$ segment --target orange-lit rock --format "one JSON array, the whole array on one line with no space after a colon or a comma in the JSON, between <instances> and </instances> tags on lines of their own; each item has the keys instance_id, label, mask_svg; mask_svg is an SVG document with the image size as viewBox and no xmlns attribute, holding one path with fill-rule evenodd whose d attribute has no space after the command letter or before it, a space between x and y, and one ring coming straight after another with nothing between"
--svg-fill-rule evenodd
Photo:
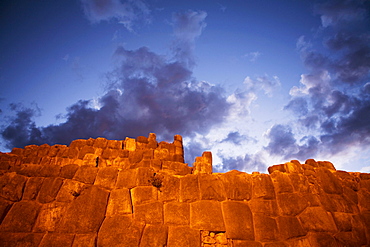
<instances>
[{"instance_id":1,"label":"orange-lit rock","mask_svg":"<svg viewBox=\"0 0 370 247\"><path fill-rule=\"evenodd\" d=\"M23 148L14 148L11 153L0 153L0 246L53 246L86 247L104 246L145 247L149 246L186 247L206 246L211 247L273 247L370 246L370 174L337 171L331 162L309 159L302 164L296 160L268 167L269 174L256 172L249 174L235 170L225 173L213 173L211 152L203 152L190 166L184 162L184 149L181 135L174 136L173 142L157 142L155 134L150 133L148 137L142 136L120 140L109 140L102 138L74 141L69 145L30 145Z\"/></svg>"}]
</instances>

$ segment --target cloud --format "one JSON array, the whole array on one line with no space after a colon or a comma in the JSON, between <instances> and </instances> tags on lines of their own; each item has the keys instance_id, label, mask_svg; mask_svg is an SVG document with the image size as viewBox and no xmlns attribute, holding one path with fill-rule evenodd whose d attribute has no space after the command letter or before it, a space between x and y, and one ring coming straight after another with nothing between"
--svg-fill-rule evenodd
<instances>
[{"instance_id":1,"label":"cloud","mask_svg":"<svg viewBox=\"0 0 370 247\"><path fill-rule=\"evenodd\" d=\"M35 115L32 109L26 109L18 110L16 115L1 132L3 139L7 141L7 148L20 147L30 144L38 144L47 143L51 144L60 143L67 144L77 138L85 138L102 136L111 139L122 139L129 136L147 135L151 132L158 133L159 138L171 140L175 134L191 137L198 133L205 134L214 126L222 122L229 112L230 104L227 100L221 87L202 81L196 80L192 74L192 67L182 61L192 59L191 53L183 53L178 60L157 54L144 47L131 51L119 45L114 55L117 62L116 69L108 73L107 91L100 99L79 101L68 108L63 123L41 127L36 126L34 119ZM183 37L185 41L176 43L181 50L182 45L191 46L197 36L201 34L200 30L206 26L203 22L206 15L202 12L197 13L189 11L184 14L177 14L183 21L176 21L174 27L175 33L181 30L182 34L175 37L179 42Z\"/></svg>"},{"instance_id":2,"label":"cloud","mask_svg":"<svg viewBox=\"0 0 370 247\"><path fill-rule=\"evenodd\" d=\"M280 81L278 77L274 75L271 79L269 76L265 75L263 76L259 76L254 79L253 79L248 76L245 78L243 83L247 86L247 90L254 92L261 90L265 92L264 93L270 96L271 96L273 91L280 87Z\"/></svg>"},{"instance_id":3,"label":"cloud","mask_svg":"<svg viewBox=\"0 0 370 247\"><path fill-rule=\"evenodd\" d=\"M250 52L244 55L244 57L249 58L250 63L251 62L255 62L261 55L261 53L257 51L255 52Z\"/></svg>"},{"instance_id":4,"label":"cloud","mask_svg":"<svg viewBox=\"0 0 370 247\"><path fill-rule=\"evenodd\" d=\"M261 158L260 154L246 154L242 156L230 157L227 158L222 156L224 155L220 153L217 155L221 156L222 160L222 166L216 167L216 171L219 172L226 172L230 170L236 170L249 172L258 171L262 171L266 169L266 165L262 158Z\"/></svg>"},{"instance_id":5,"label":"cloud","mask_svg":"<svg viewBox=\"0 0 370 247\"><path fill-rule=\"evenodd\" d=\"M366 1L360 0L330 0L315 6L315 12L320 15L322 24L324 28L331 26L347 24L350 22L353 22L363 20L366 16L368 10L366 8Z\"/></svg>"},{"instance_id":6,"label":"cloud","mask_svg":"<svg viewBox=\"0 0 370 247\"><path fill-rule=\"evenodd\" d=\"M240 144L242 141L247 139L246 136L240 134L239 132L235 131L233 132L229 132L226 138L221 141L222 142L230 142L237 145L241 145Z\"/></svg>"},{"instance_id":7,"label":"cloud","mask_svg":"<svg viewBox=\"0 0 370 247\"><path fill-rule=\"evenodd\" d=\"M291 99L284 108L293 113L296 118L290 125L295 126L295 130L278 126L273 127L268 135L270 142L266 148L273 154L280 152L287 154L286 150L279 150L278 141L287 142L287 150L293 151L299 157L303 157L309 154L313 156L318 155L338 155L353 147L361 149L370 146L370 120L366 116L370 115L369 83L370 79L370 33L368 29L369 23L369 6L363 1L329 1L316 6L316 12L320 14L324 29L320 30L318 37L323 45L320 49L314 47L318 42L306 41L303 36L298 39L297 47L301 54L302 60L310 72L301 76L300 85L292 87L290 91Z\"/></svg>"},{"instance_id":8,"label":"cloud","mask_svg":"<svg viewBox=\"0 0 370 247\"><path fill-rule=\"evenodd\" d=\"M267 131L266 136L268 140L269 138L269 143L265 148L270 154L274 155L278 155L286 157L290 157L293 154L297 152L298 148L294 135L290 126L286 125L278 124L272 127Z\"/></svg>"},{"instance_id":9,"label":"cloud","mask_svg":"<svg viewBox=\"0 0 370 247\"><path fill-rule=\"evenodd\" d=\"M172 23L174 30L174 35L175 39L173 43L172 49L176 60L185 64L187 67L192 68L195 64L193 55L195 44L195 40L200 36L207 25L204 19L207 17L207 13L203 11L195 11L189 10L186 12L182 12L174 13L172 17Z\"/></svg>"},{"instance_id":10,"label":"cloud","mask_svg":"<svg viewBox=\"0 0 370 247\"><path fill-rule=\"evenodd\" d=\"M123 0L81 0L82 7L84 12L87 19L93 23L98 23L102 21L110 21L114 20L121 24L123 24L128 31L133 31L133 26L135 22L140 20L146 22L150 22L150 10L148 6L144 1L138 0L132 1L134 0L121 1Z\"/></svg>"}]
</instances>

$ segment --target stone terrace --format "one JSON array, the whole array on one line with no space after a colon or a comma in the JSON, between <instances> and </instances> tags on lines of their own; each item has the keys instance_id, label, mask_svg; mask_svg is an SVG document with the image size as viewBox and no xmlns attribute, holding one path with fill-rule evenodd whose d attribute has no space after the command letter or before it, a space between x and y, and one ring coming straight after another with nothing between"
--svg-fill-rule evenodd
<instances>
[{"instance_id":1,"label":"stone terrace","mask_svg":"<svg viewBox=\"0 0 370 247\"><path fill-rule=\"evenodd\" d=\"M302 164L295 160L268 168L269 174L254 173L250 174L234 170L226 173L212 173L212 154L205 151L201 157L197 157L192 167L184 163L182 137L176 134L173 143L157 142L155 134L151 134L147 137L129 138L120 141L101 138L74 141L69 145L31 145L23 149L14 148L11 153L0 153L0 246L60 246L85 247L102 246L146 247L150 246L171 247L196 247L200 246L219 247L268 247L299 246L303 247L330 246L370 246L370 174L337 171L331 163L309 160Z\"/></svg>"}]
</instances>

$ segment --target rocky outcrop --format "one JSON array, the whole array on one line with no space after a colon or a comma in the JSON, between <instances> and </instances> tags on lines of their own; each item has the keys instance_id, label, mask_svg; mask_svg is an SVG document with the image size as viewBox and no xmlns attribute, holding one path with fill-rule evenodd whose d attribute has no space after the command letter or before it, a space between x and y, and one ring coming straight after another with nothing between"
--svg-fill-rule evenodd
<instances>
[{"instance_id":1,"label":"rocky outcrop","mask_svg":"<svg viewBox=\"0 0 370 247\"><path fill-rule=\"evenodd\" d=\"M184 163L184 154L181 136L175 136L173 143L157 142L155 134L151 134L147 137L129 138L120 141L101 138L73 141L69 146L61 145L28 146L23 149L15 148L9 153L0 153L0 246L103 246L145 247L149 246L186 247L207 246L211 247L274 246L370 246L370 174L339 171L329 162L309 160L302 164L295 160L268 168L269 174L254 173L250 174L233 170L226 173L212 173L212 156L210 152L204 152L191 167Z\"/></svg>"}]
</instances>

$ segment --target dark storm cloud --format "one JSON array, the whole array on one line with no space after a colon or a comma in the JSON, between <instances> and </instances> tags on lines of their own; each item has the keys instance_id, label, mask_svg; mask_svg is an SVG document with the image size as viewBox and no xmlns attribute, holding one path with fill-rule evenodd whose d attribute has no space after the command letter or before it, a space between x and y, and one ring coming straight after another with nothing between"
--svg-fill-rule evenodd
<instances>
[{"instance_id":1,"label":"dark storm cloud","mask_svg":"<svg viewBox=\"0 0 370 247\"><path fill-rule=\"evenodd\" d=\"M294 87L291 91L292 99L284 108L293 112L298 118L298 124L316 132L316 137L305 137L298 141L295 140L296 136L288 130L272 128L270 142L267 147L268 151L272 153L280 152L276 141L286 141L292 149L297 148L297 157L303 157L307 154L313 155L320 153L333 155L350 148L351 146L366 147L370 144L370 101L369 93L370 69L370 33L368 28L370 24L369 1L330 1L316 6L316 11L321 17L323 28L319 31L324 45L322 50L314 50L311 44L300 39L298 43L304 64L310 69L310 73L302 76L300 88Z\"/></svg>"},{"instance_id":2,"label":"dark storm cloud","mask_svg":"<svg viewBox=\"0 0 370 247\"><path fill-rule=\"evenodd\" d=\"M232 143L236 145L242 145L240 144L244 141L256 142L256 140L250 136L242 135L237 131L231 131L233 132L229 132L226 138L219 142L222 143L227 142Z\"/></svg>"},{"instance_id":3,"label":"dark storm cloud","mask_svg":"<svg viewBox=\"0 0 370 247\"><path fill-rule=\"evenodd\" d=\"M244 135L240 135L240 133L236 131L234 132L230 132L225 139L222 140L221 143L224 142L230 142L235 144L238 145L244 140L245 140L245 136Z\"/></svg>"},{"instance_id":4,"label":"dark storm cloud","mask_svg":"<svg viewBox=\"0 0 370 247\"><path fill-rule=\"evenodd\" d=\"M8 142L6 147L23 146L28 144L57 143L67 144L75 138L85 138L101 136L112 139L120 139L131 136L147 135L151 132L158 133L161 138L172 140L174 134L180 134L184 136L192 136L196 133L206 134L211 127L223 121L228 112L229 104L223 94L223 89L205 82L199 82L192 75L192 67L182 61L192 60L189 53L183 53L175 59L159 55L144 47L134 50L129 50L119 46L114 54L117 61L117 68L108 74L108 91L99 99L98 107L93 107L93 101L80 101L69 107L64 117L65 122L57 125L51 125L44 127L37 127L33 119L34 115L31 109L16 111L16 115L1 132L3 138ZM184 14L174 16L187 21L177 21L173 23L181 23L182 36L177 36L178 41L183 35L187 40L177 43L180 49L183 44L189 46L205 27L204 20L206 15L200 12L198 17L196 12L189 11ZM173 29L177 30L176 24ZM187 36L186 32L191 32ZM187 30L186 25L190 26Z\"/></svg>"},{"instance_id":5,"label":"dark storm cloud","mask_svg":"<svg viewBox=\"0 0 370 247\"><path fill-rule=\"evenodd\" d=\"M308 105L307 100L301 97L299 97L292 99L284 108L285 110L289 110L293 112L299 116L303 116L307 115L308 111Z\"/></svg>"},{"instance_id":6,"label":"dark storm cloud","mask_svg":"<svg viewBox=\"0 0 370 247\"><path fill-rule=\"evenodd\" d=\"M259 170L259 171L266 170L267 165L263 162L259 155L251 155L247 154L243 156L240 156L228 158L223 157L220 153L219 155L222 159L222 167L219 168L215 167L217 173L218 172L225 172L231 170L247 171L248 172Z\"/></svg>"},{"instance_id":7,"label":"dark storm cloud","mask_svg":"<svg viewBox=\"0 0 370 247\"><path fill-rule=\"evenodd\" d=\"M269 144L264 148L271 154L274 155L278 155L286 157L290 156L292 154L296 153L298 147L293 133L291 127L287 125L277 124L272 127L269 131L266 136L269 140Z\"/></svg>"},{"instance_id":8,"label":"dark storm cloud","mask_svg":"<svg viewBox=\"0 0 370 247\"><path fill-rule=\"evenodd\" d=\"M133 26L135 22L139 21L150 22L150 11L148 5L144 1L138 0L133 1L131 0L126 1L118 0L81 0L82 7L84 12L87 19L93 23L97 23L101 21L109 21L114 20L121 24L123 24L129 31L133 31Z\"/></svg>"},{"instance_id":9,"label":"dark storm cloud","mask_svg":"<svg viewBox=\"0 0 370 247\"><path fill-rule=\"evenodd\" d=\"M283 156L287 160L295 159L304 160L314 157L317 153L320 147L321 143L316 137L312 136L304 136L301 140L297 140L290 126L280 124L276 124L269 130L266 136L269 141L268 145L264 147L266 151L273 155L279 156Z\"/></svg>"},{"instance_id":10,"label":"dark storm cloud","mask_svg":"<svg viewBox=\"0 0 370 247\"><path fill-rule=\"evenodd\" d=\"M360 0L331 0L329 1L325 1L315 6L315 12L321 15L321 19L323 27L333 26L341 24L348 24L346 23L362 20L366 18L367 13L369 6L368 1Z\"/></svg>"}]
</instances>

